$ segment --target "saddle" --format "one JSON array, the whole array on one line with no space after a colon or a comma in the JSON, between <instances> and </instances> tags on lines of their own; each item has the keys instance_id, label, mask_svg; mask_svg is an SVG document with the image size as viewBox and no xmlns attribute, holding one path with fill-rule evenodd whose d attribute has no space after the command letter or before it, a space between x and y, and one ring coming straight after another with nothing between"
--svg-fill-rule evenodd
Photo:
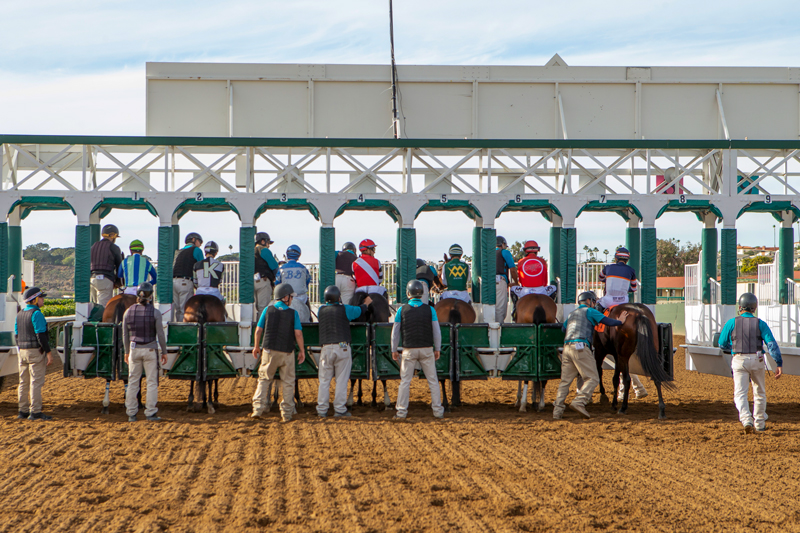
<instances>
[{"instance_id":1,"label":"saddle","mask_svg":"<svg viewBox=\"0 0 800 533\"><path fill-rule=\"evenodd\" d=\"M598 332L604 332L606 328L605 324L599 323L601 324L596 325L594 329ZM603 312L604 316L608 317L610 314L612 308L607 308L609 309L604 309Z\"/></svg>"}]
</instances>

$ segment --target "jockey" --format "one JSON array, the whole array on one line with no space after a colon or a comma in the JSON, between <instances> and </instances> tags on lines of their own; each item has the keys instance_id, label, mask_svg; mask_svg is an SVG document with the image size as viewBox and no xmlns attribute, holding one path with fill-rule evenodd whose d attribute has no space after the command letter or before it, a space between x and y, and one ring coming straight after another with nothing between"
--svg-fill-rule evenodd
<instances>
[{"instance_id":1,"label":"jockey","mask_svg":"<svg viewBox=\"0 0 800 533\"><path fill-rule=\"evenodd\" d=\"M301 249L298 245L294 244L288 247L286 253L287 262L280 266L276 278L276 284L287 283L291 285L294 291L295 295L290 306L298 312L301 322L306 323L311 322L310 308L308 301L308 288L311 280L311 276L307 268L298 261L302 253Z\"/></svg>"},{"instance_id":2,"label":"jockey","mask_svg":"<svg viewBox=\"0 0 800 533\"><path fill-rule=\"evenodd\" d=\"M222 281L222 277L224 270L224 265L215 258L218 252L218 245L213 241L209 241L204 248L206 258L196 263L193 268L193 276L194 282L197 287L196 294L201 294L214 295L224 303L225 301L220 291L219 287Z\"/></svg>"},{"instance_id":3,"label":"jockey","mask_svg":"<svg viewBox=\"0 0 800 533\"><path fill-rule=\"evenodd\" d=\"M342 303L346 305L350 304L355 290L356 285L353 276L353 264L357 258L357 253L355 244L351 242L346 242L343 246L342 251L336 252L335 261L335 284L339 289Z\"/></svg>"},{"instance_id":4,"label":"jockey","mask_svg":"<svg viewBox=\"0 0 800 533\"><path fill-rule=\"evenodd\" d=\"M156 270L148 259L141 255L144 248L143 243L139 240L133 240L130 244L130 249L131 255L125 258L119 267L117 277L124 280L124 294L137 295L138 286L145 282L155 285L157 281L157 275Z\"/></svg>"},{"instance_id":5,"label":"jockey","mask_svg":"<svg viewBox=\"0 0 800 533\"><path fill-rule=\"evenodd\" d=\"M445 263L442 267L441 276L442 283L448 289L443 292L442 298L453 298L461 300L467 303L471 303L471 299L467 288L470 277L469 265L462 261L463 250L460 245L454 244L449 248L450 260Z\"/></svg>"},{"instance_id":6,"label":"jockey","mask_svg":"<svg viewBox=\"0 0 800 533\"><path fill-rule=\"evenodd\" d=\"M376 244L370 239L365 239L359 244L360 256L353 264L353 270L356 283L356 293L377 293L386 296L386 288L381 285L383 278L382 266L378 260L374 257Z\"/></svg>"},{"instance_id":7,"label":"jockey","mask_svg":"<svg viewBox=\"0 0 800 533\"><path fill-rule=\"evenodd\" d=\"M518 299L529 294L542 294L554 298L557 291L557 285L548 285L548 268L546 260L538 255L540 248L537 242L533 240L529 240L525 242L523 250L526 254L517 264L520 286L511 287L511 297L513 306L512 317L516 317L516 305Z\"/></svg>"},{"instance_id":8,"label":"jockey","mask_svg":"<svg viewBox=\"0 0 800 533\"><path fill-rule=\"evenodd\" d=\"M628 292L635 292L638 287L638 283L635 270L627 264L631 253L625 247L621 247L616 250L614 257L617 263L604 266L599 276L599 281L605 285L605 295L597 301L597 306L598 310L609 309L615 306L629 301Z\"/></svg>"},{"instance_id":9,"label":"jockey","mask_svg":"<svg viewBox=\"0 0 800 533\"><path fill-rule=\"evenodd\" d=\"M430 291L434 288L435 280L438 276L436 269L428 264L425 260L418 258L416 261L416 279L420 281L424 286L424 290L423 294L420 298L423 304L430 304Z\"/></svg>"}]
</instances>

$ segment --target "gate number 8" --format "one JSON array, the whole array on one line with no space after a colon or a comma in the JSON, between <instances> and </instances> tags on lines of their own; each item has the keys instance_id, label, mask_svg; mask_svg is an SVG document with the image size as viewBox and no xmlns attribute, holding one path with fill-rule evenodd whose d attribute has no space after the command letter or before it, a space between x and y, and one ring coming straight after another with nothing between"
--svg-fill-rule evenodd
<instances>
[{"instance_id":1,"label":"gate number 8","mask_svg":"<svg viewBox=\"0 0 800 533\"><path fill-rule=\"evenodd\" d=\"M686 199L684 194L681 194L679 198L679 203L684 204L686 203Z\"/></svg>"}]
</instances>

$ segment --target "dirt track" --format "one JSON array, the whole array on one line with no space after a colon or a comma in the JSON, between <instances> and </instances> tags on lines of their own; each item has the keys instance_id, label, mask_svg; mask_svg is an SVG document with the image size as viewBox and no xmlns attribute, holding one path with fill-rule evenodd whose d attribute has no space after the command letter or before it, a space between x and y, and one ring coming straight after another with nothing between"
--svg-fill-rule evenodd
<instances>
[{"instance_id":1,"label":"dirt track","mask_svg":"<svg viewBox=\"0 0 800 533\"><path fill-rule=\"evenodd\" d=\"M627 416L612 415L607 406L595 403L588 408L595 418L584 421L568 410L564 421L553 422L551 405L544 413L518 413L512 406L516 384L498 381L466 383L464 389L465 405L443 421L435 421L425 401L425 382L414 381L409 422L392 423L392 411L379 413L366 407L355 408L353 421L319 420L309 404L316 394L316 380L300 384L306 406L291 424L280 424L275 410L265 422L253 422L246 417L256 380L229 380L220 387L222 406L216 415L185 413L186 382L162 381L161 424L125 422L121 384L113 384L112 415L99 415L103 383L48 375L44 408L58 418L49 424L16 421L16 390L0 393L0 498L0 531L398 531L800 531L800 378L792 376L768 381L768 431L762 435L743 436L732 400L732 380L685 372L682 349L676 356L678 392L666 394L668 421L658 421L654 386L648 399L633 401ZM556 382L550 382L547 402L552 402Z\"/></svg>"}]
</instances>

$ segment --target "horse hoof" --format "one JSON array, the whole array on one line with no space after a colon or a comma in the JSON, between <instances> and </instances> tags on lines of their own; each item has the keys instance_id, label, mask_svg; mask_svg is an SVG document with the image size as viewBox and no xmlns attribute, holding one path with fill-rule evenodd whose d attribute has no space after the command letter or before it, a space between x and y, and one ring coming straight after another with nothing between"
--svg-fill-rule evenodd
<instances>
[{"instance_id":1,"label":"horse hoof","mask_svg":"<svg viewBox=\"0 0 800 533\"><path fill-rule=\"evenodd\" d=\"M357 406L363 406L363 402L362 400L358 400L356 403ZM352 406L352 403L351 404Z\"/></svg>"},{"instance_id":2,"label":"horse hoof","mask_svg":"<svg viewBox=\"0 0 800 533\"><path fill-rule=\"evenodd\" d=\"M625 409L620 408L617 412L617 414L623 415L627 415L627 410Z\"/></svg>"},{"instance_id":3,"label":"horse hoof","mask_svg":"<svg viewBox=\"0 0 800 533\"><path fill-rule=\"evenodd\" d=\"M659 420L663 420L667 419L666 414L664 409L661 409L659 413Z\"/></svg>"},{"instance_id":4,"label":"horse hoof","mask_svg":"<svg viewBox=\"0 0 800 533\"><path fill-rule=\"evenodd\" d=\"M101 410L101 414L109 414L109 408L108 406L104 406Z\"/></svg>"},{"instance_id":5,"label":"horse hoof","mask_svg":"<svg viewBox=\"0 0 800 533\"><path fill-rule=\"evenodd\" d=\"M210 402L207 407L207 410L208 414L213 414L215 413L215 409L213 405Z\"/></svg>"},{"instance_id":6,"label":"horse hoof","mask_svg":"<svg viewBox=\"0 0 800 533\"><path fill-rule=\"evenodd\" d=\"M609 402L608 397L605 395L601 395L599 399L599 402L601 405L610 403Z\"/></svg>"},{"instance_id":7,"label":"horse hoof","mask_svg":"<svg viewBox=\"0 0 800 533\"><path fill-rule=\"evenodd\" d=\"M375 404L373 407L380 412L384 411L386 410L386 406L383 404Z\"/></svg>"},{"instance_id":8,"label":"horse hoof","mask_svg":"<svg viewBox=\"0 0 800 533\"><path fill-rule=\"evenodd\" d=\"M346 402L346 406L348 407L352 407L354 404L355 403L351 400L350 400Z\"/></svg>"}]
</instances>

